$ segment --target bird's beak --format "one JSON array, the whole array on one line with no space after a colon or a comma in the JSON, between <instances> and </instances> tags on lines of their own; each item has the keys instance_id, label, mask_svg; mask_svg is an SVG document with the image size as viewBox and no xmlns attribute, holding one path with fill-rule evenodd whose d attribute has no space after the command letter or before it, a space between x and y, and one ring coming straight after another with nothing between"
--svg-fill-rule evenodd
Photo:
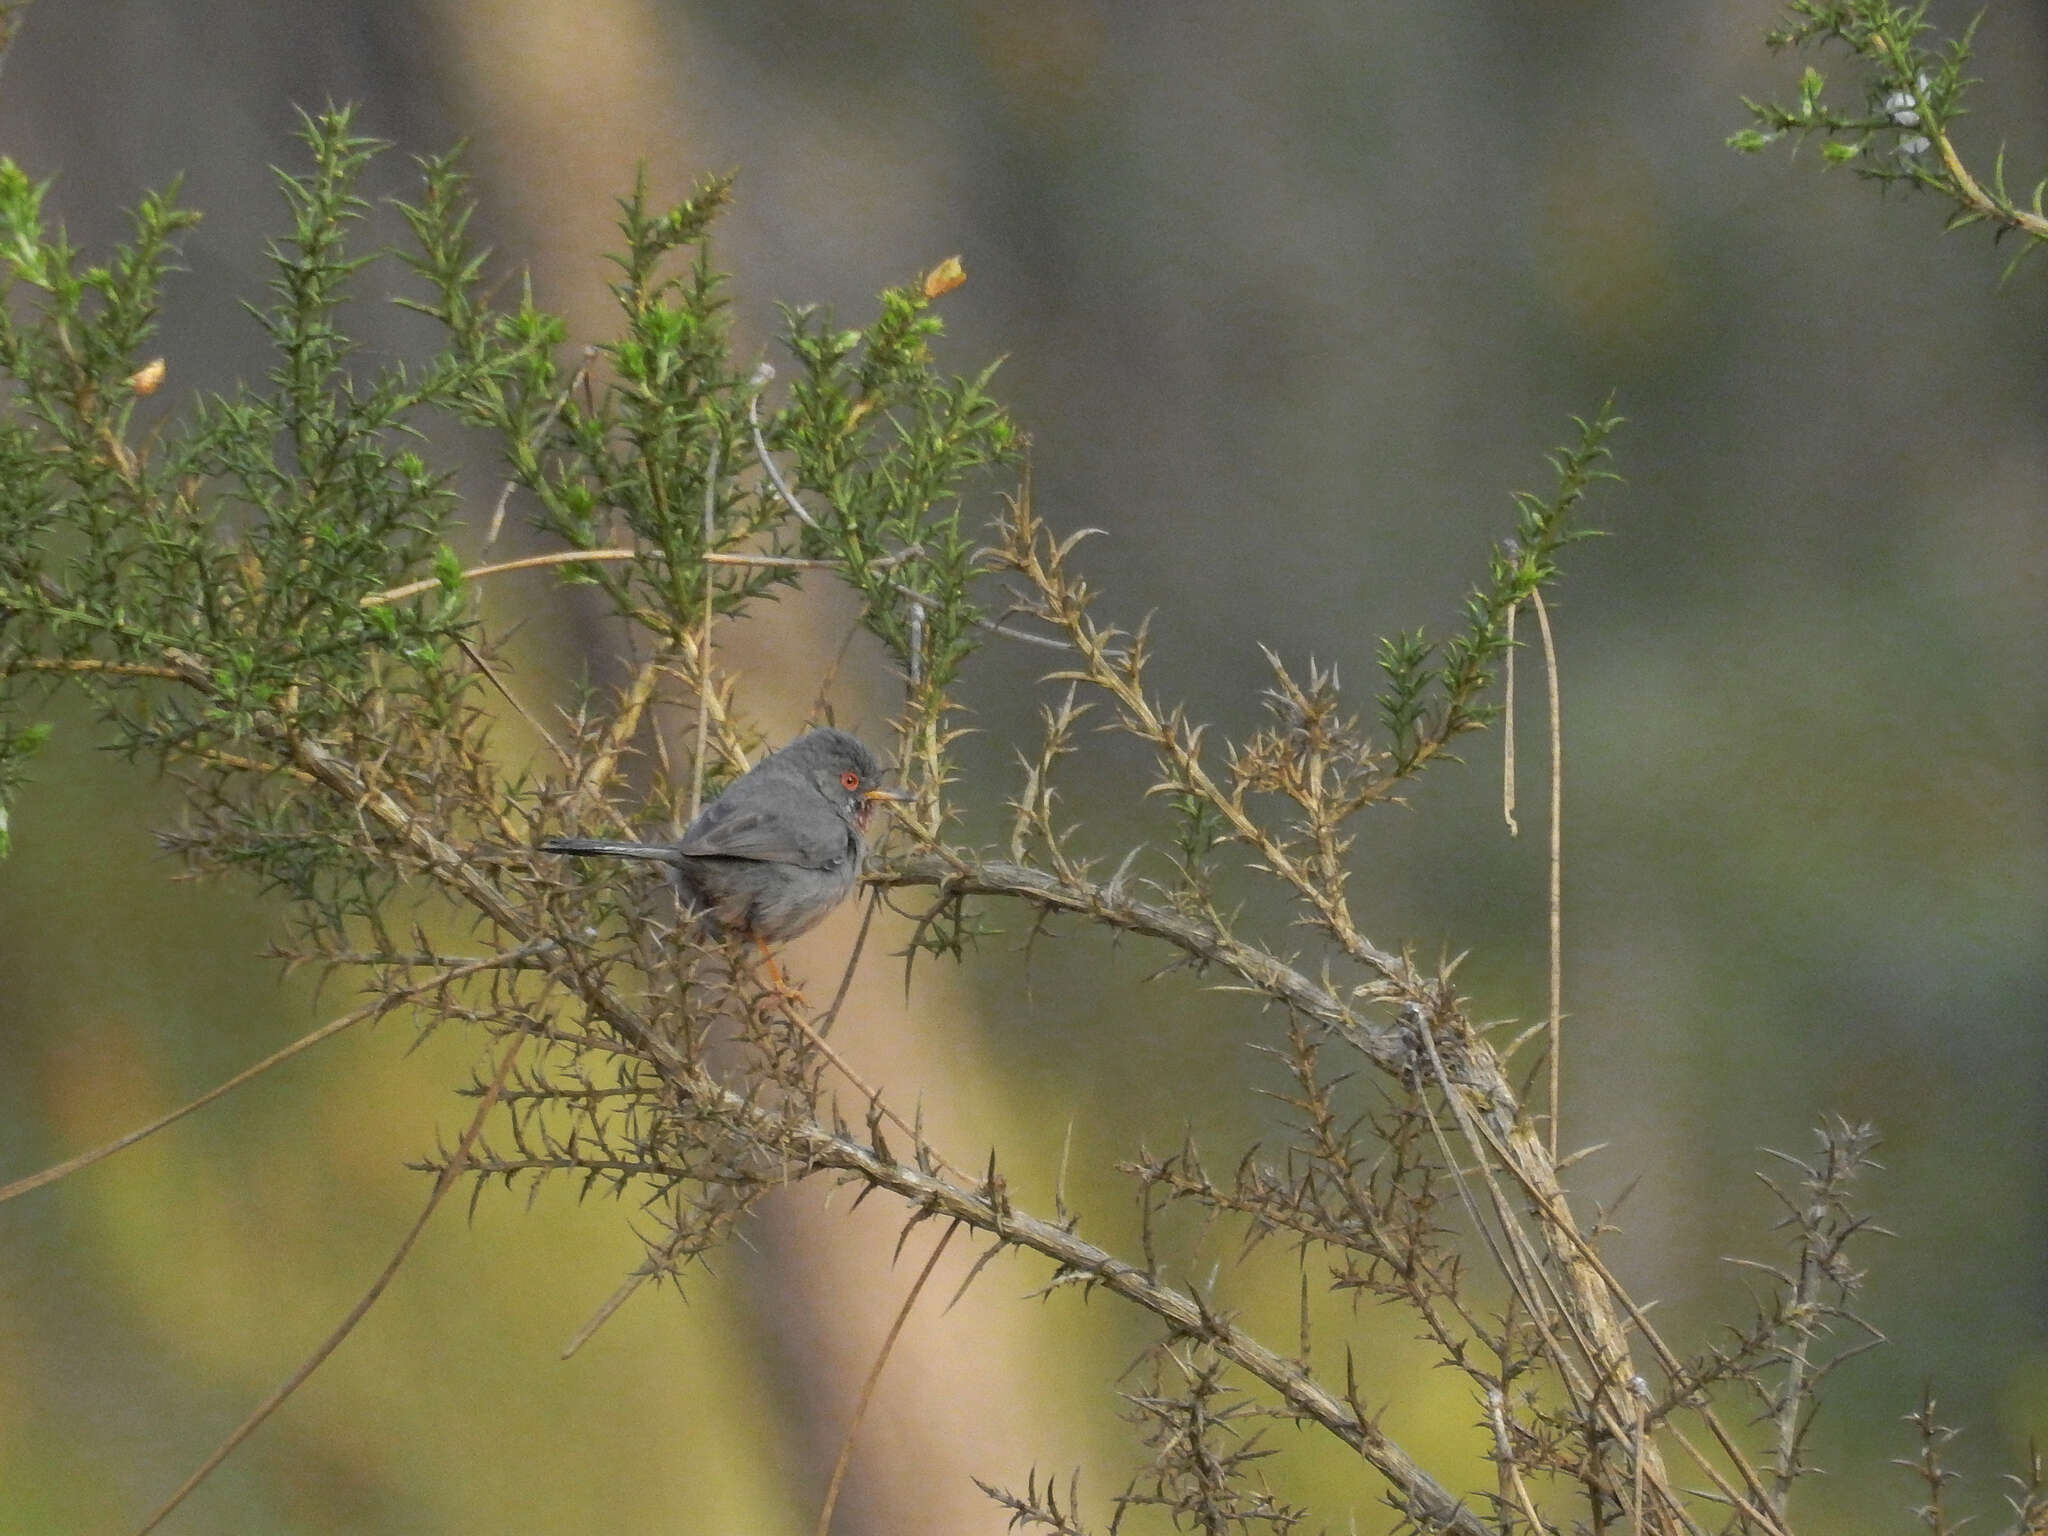
<instances>
[{"instance_id":1,"label":"bird's beak","mask_svg":"<svg viewBox=\"0 0 2048 1536\"><path fill-rule=\"evenodd\" d=\"M900 804L914 803L915 796L907 790L878 787L868 791L862 796L865 802L885 801Z\"/></svg>"}]
</instances>

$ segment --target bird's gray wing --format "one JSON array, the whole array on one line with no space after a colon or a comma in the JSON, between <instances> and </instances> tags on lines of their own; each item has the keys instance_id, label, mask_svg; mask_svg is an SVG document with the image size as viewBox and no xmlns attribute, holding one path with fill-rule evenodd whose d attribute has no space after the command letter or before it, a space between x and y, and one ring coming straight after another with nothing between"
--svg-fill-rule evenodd
<instances>
[{"instance_id":1,"label":"bird's gray wing","mask_svg":"<svg viewBox=\"0 0 2048 1536\"><path fill-rule=\"evenodd\" d=\"M730 805L726 800L714 801L687 830L677 849L684 856L737 858L823 869L845 856L849 833L840 818L806 787L815 803L804 805L799 815L786 811L771 817L758 808Z\"/></svg>"}]
</instances>

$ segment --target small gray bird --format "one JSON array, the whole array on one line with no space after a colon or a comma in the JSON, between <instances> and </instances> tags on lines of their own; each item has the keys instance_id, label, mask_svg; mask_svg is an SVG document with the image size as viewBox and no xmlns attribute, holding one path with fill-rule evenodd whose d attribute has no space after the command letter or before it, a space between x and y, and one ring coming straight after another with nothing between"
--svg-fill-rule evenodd
<instances>
[{"instance_id":1,"label":"small gray bird","mask_svg":"<svg viewBox=\"0 0 2048 1536\"><path fill-rule=\"evenodd\" d=\"M817 728L762 760L706 805L675 844L651 844L599 839L555 838L539 844L540 852L637 858L663 863L680 900L714 935L751 938L768 957L767 945L792 939L815 926L853 891L864 853L864 833L876 801L909 801L907 792L880 787L881 765L860 740L837 729ZM769 955L770 970L781 980Z\"/></svg>"}]
</instances>

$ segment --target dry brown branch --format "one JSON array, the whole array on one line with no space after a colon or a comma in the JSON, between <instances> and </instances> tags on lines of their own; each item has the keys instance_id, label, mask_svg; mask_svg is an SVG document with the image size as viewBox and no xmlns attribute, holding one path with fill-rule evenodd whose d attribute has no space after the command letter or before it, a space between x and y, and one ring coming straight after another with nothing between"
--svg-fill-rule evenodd
<instances>
[{"instance_id":1,"label":"dry brown branch","mask_svg":"<svg viewBox=\"0 0 2048 1536\"><path fill-rule=\"evenodd\" d=\"M574 822L600 798L616 770L619 759L637 731L661 677L663 658L659 656L642 663L622 696L619 708L607 727L600 750L585 761L576 776L576 787L563 806L564 819Z\"/></svg>"},{"instance_id":2,"label":"dry brown branch","mask_svg":"<svg viewBox=\"0 0 2048 1536\"><path fill-rule=\"evenodd\" d=\"M501 574L566 564L618 562L643 559L643 552L636 549L618 547L601 549L556 551L473 567L461 572L460 580L465 583ZM362 607L375 607L397 602L435 590L443 584L439 577L421 579L377 592L365 594L358 600Z\"/></svg>"}]
</instances>

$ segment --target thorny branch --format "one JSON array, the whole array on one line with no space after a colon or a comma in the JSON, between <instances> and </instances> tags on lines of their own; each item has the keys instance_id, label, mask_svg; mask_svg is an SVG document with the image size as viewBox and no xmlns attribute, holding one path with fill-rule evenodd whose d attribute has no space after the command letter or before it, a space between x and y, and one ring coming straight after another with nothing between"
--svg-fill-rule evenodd
<instances>
[{"instance_id":1,"label":"thorny branch","mask_svg":"<svg viewBox=\"0 0 2048 1536\"><path fill-rule=\"evenodd\" d=\"M716 1082L701 1066L681 1055L659 1025L599 978L589 962L565 942L569 956L555 970L556 979L575 992L590 1013L632 1046L670 1096L702 1119L744 1137L760 1158L774 1157L784 1174L834 1170L901 1197L919 1219L940 1215L982 1232L1000 1244L1032 1250L1055 1263L1054 1284L1079 1283L1129 1299L1160 1319L1174 1334L1201 1342L1266 1385L1294 1412L1319 1424L1354 1449L1392 1484L1399 1505L1427 1528L1483 1536L1487 1528L1371 1421L1296 1365L1249 1337L1196 1300L1058 1225L1015 1208L994 1172L980 1187L966 1187L930 1171L937 1156L920 1140L908 1162L815 1122L766 1109ZM316 743L301 740L290 748L303 770L389 831L399 851L523 947L546 938L531 908L516 903L484 869L433 831L422 816L389 793L369 787L356 771ZM640 1176L690 1177L690 1164L666 1162L658 1148L645 1148L613 1168ZM513 1172L512 1166L480 1150L470 1160L485 1174ZM206 687L204 675L172 658L195 688Z\"/></svg>"},{"instance_id":2,"label":"thorny branch","mask_svg":"<svg viewBox=\"0 0 2048 1536\"><path fill-rule=\"evenodd\" d=\"M728 192L718 180L669 210L623 202L619 338L565 369L559 321L482 303L459 170L428 160L408 262L449 342L433 370L350 379L332 321L351 273L352 178L371 152L341 113L308 122L315 173L285 180L298 231L277 249L278 392L229 401L189 439L133 448L125 408L178 211L152 203L103 310L84 309L35 219L35 188L0 161L0 251L46 312L41 331L0 305L0 361L42 423L0 438L29 491L0 505L0 702L63 685L93 700L123 746L187 774L189 823L165 839L203 872L250 867L293 900L295 958L366 970L373 1002L481 1033L496 1060L471 1134L425 1167L509 1185L557 1176L640 1200L649 1276L676 1277L789 1181L823 1174L896 1199L908 1227L935 1218L1044 1261L1049 1291L1075 1286L1128 1301L1159 1327L1148 1384L1125 1395L1153 1460L1118 1498L1220 1531L1287 1530L1306 1515L1258 1481L1259 1415L1316 1425L1373 1469L1406 1527L1474 1536L1532 1528L1572 1498L1589 1530L1783 1532L1815 1395L1854 1320L1846 1245L1867 1228L1840 1197L1869 1139L1835 1127L1797 1195L1795 1263L1770 1275L1773 1300L1732 1345L1682 1358L1651 1327L1568 1202L1557 1155L1515 1086L1527 1065L1472 1022L1450 976L1360 928L1352 902L1357 826L1487 720L1515 609L1554 578L1616 421L1600 412L1557 457L1554 493L1523 496L1449 636L1384 640L1369 725L1356 715L1334 667L1268 654L1263 726L1228 743L1153 692L1148 634L1098 621L1074 552L1015 494L984 547L961 510L988 472L1017 466L1017 434L978 378L943 379L930 362L938 281L892 290L864 329L792 311L789 403L764 414L765 375L732 366L704 233ZM1146 1214L1139 1261L1082 1238L1062 1187L1051 1219L1018 1207L996 1158L969 1177L853 1075L858 1125L838 1113L819 1021L629 882L601 882L528 852L537 835L570 824L673 825L762 745L710 636L815 571L842 579L905 687L894 752L917 806L866 874L878 893L923 893L910 951L960 951L986 903L1144 939L1205 984L1253 996L1280 1022L1269 1045L1292 1077L1277 1142L1215 1177L1195 1147L1130 1162ZM1305 1285L1299 1359L1264 1343L1203 1285L1174 1282L1151 1217L1177 1201L1328 1263L1332 1290L1404 1306L1471 1391L1492 1485L1460 1494L1382 1428L1399 1390L1346 1348L1342 1386L1310 1362ZM499 668L471 584L529 570L592 588L631 640L632 674L617 699L572 710L558 741ZM1049 695L1000 854L967 845L949 795L965 668L990 632L1052 649ZM456 498L413 451L412 417L433 408L494 432L551 553L466 568L453 552ZM1140 790L1168 824L1112 866L1061 819L1059 778L1090 713L1148 748L1156 770ZM561 761L514 779L494 755L479 675L527 716ZM469 914L492 957L450 962L420 932L390 932L400 896ZM1246 879L1279 891L1308 953L1264 939L1219 893ZM1718 1416L1726 1389L1761 1391L1776 1436L1766 1477ZM1023 1494L994 1493L1018 1522L1078 1532L1077 1487L1033 1478ZM637 813L619 804L619 775L650 744L652 785ZM36 741L0 720L0 796ZM1673 1445L1710 1487L1681 1491L1664 1465ZM663 712L688 711L695 737L672 750ZM1938 1444L1922 1457L1939 1512Z\"/></svg>"}]
</instances>

